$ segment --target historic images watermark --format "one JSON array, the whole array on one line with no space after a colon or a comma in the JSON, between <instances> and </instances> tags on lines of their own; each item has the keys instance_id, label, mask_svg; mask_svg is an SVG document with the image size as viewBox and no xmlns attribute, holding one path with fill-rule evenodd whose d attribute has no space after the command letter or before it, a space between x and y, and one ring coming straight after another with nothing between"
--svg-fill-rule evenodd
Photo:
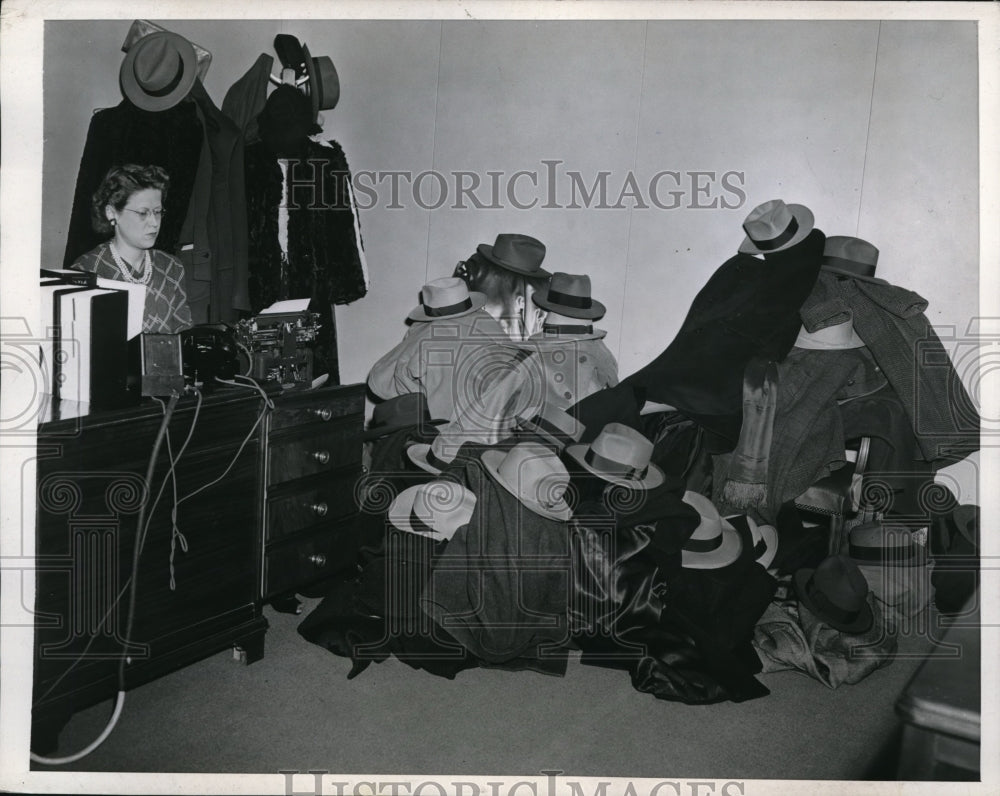
<instances>
[{"instance_id":1,"label":"historic images watermark","mask_svg":"<svg viewBox=\"0 0 1000 796\"><path fill-rule=\"evenodd\" d=\"M542 770L543 778L511 778L507 780L488 779L480 781L438 778L414 779L362 779L351 782L339 779L327 770L311 769L307 771L283 770L277 772L285 776L285 796L408 796L748 796L746 782L739 780L655 780L587 778L561 778L562 770Z\"/></svg>"},{"instance_id":2,"label":"historic images watermark","mask_svg":"<svg viewBox=\"0 0 1000 796\"><path fill-rule=\"evenodd\" d=\"M426 210L450 209L459 210L566 210L587 209L612 210L635 209L647 210L736 209L743 207L747 201L746 173L739 170L662 169L646 172L629 171L618 173L608 170L589 172L568 168L562 159L543 159L536 165L515 171L499 170L365 170L355 172L349 183L358 211L380 207L393 210L416 208ZM322 161L307 161L294 170L289 179L288 207L337 208L341 206L325 193ZM333 187L339 197L344 190L336 182Z\"/></svg>"}]
</instances>

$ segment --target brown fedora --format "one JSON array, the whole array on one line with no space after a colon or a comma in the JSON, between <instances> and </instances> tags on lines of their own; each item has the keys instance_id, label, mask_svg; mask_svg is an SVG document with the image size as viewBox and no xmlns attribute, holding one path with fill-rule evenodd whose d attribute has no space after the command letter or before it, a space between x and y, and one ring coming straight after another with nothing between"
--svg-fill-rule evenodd
<instances>
[{"instance_id":1,"label":"brown fedora","mask_svg":"<svg viewBox=\"0 0 1000 796\"><path fill-rule=\"evenodd\" d=\"M800 603L820 619L836 629L846 633L865 633L872 625L875 617L867 600L869 589L867 581L853 560L841 554L825 558L815 569L805 568L796 571L793 577L795 589Z\"/></svg>"},{"instance_id":2,"label":"brown fedora","mask_svg":"<svg viewBox=\"0 0 1000 796\"><path fill-rule=\"evenodd\" d=\"M555 272L548 285L532 293L532 300L541 308L555 312L567 317L596 320L604 316L606 308L603 304L591 298L591 282L589 276Z\"/></svg>"},{"instance_id":3,"label":"brown fedora","mask_svg":"<svg viewBox=\"0 0 1000 796\"><path fill-rule=\"evenodd\" d=\"M874 245L862 239L849 236L829 236L825 242L821 270L851 277L863 281L883 281L876 279L875 275L879 251Z\"/></svg>"},{"instance_id":4,"label":"brown fedora","mask_svg":"<svg viewBox=\"0 0 1000 796\"><path fill-rule=\"evenodd\" d=\"M591 473L611 483L643 490L656 488L664 482L664 475L661 469L650 461L654 444L637 431L620 423L606 424L591 444L575 444L567 447L565 453Z\"/></svg>"},{"instance_id":5,"label":"brown fedora","mask_svg":"<svg viewBox=\"0 0 1000 796\"><path fill-rule=\"evenodd\" d=\"M149 111L162 111L173 107L183 100L190 92L198 75L197 55L192 44L180 35L166 30L151 33L138 40L129 49L120 67L120 84L124 96L138 108Z\"/></svg>"},{"instance_id":6,"label":"brown fedora","mask_svg":"<svg viewBox=\"0 0 1000 796\"><path fill-rule=\"evenodd\" d=\"M131 25L121 48L123 53L127 53L137 41L153 32L161 32L167 30L161 26L147 20L136 19ZM197 57L198 77L204 82L212 61L212 53L195 42L191 42Z\"/></svg>"},{"instance_id":7,"label":"brown fedora","mask_svg":"<svg viewBox=\"0 0 1000 796\"><path fill-rule=\"evenodd\" d=\"M529 277L551 277L550 273L540 267L546 252L545 245L531 236L520 234L498 234L494 245L480 244L477 248L478 253L492 263L507 270Z\"/></svg>"}]
</instances>

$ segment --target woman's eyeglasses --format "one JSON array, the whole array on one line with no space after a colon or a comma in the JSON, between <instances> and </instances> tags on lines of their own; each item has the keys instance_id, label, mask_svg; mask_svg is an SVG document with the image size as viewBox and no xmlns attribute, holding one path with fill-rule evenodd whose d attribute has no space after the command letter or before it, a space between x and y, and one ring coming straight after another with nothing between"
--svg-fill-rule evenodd
<instances>
[{"instance_id":1,"label":"woman's eyeglasses","mask_svg":"<svg viewBox=\"0 0 1000 796\"><path fill-rule=\"evenodd\" d=\"M157 221L161 221L162 218L166 211L162 209L152 210L145 208L138 210L130 208L123 208L123 209L136 214L140 218L142 222L147 222L152 215Z\"/></svg>"}]
</instances>

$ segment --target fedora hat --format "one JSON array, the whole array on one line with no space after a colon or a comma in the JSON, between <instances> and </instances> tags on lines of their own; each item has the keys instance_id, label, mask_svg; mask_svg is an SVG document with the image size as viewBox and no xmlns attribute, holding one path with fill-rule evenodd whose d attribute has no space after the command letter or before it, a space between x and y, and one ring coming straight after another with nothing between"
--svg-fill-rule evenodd
<instances>
[{"instance_id":1,"label":"fedora hat","mask_svg":"<svg viewBox=\"0 0 1000 796\"><path fill-rule=\"evenodd\" d=\"M459 446L453 443L448 444L445 436L439 435L430 444L424 443L416 443L406 448L406 453L411 462L424 471L434 474L439 474L445 469L452 465L457 454Z\"/></svg>"},{"instance_id":2,"label":"fedora hat","mask_svg":"<svg viewBox=\"0 0 1000 796\"><path fill-rule=\"evenodd\" d=\"M868 583L856 564L848 556L834 555L823 560L815 569L805 568L797 570L792 578L800 603L820 619L836 629L846 633L864 633L870 628L874 620L873 612L867 600L869 589Z\"/></svg>"},{"instance_id":3,"label":"fedora hat","mask_svg":"<svg viewBox=\"0 0 1000 796\"><path fill-rule=\"evenodd\" d=\"M339 101L340 93L339 77L332 60L329 56L311 57L307 46L303 42L302 47L308 80L306 84L306 92L310 98L312 105L312 117L315 121L320 110L329 110L335 108Z\"/></svg>"},{"instance_id":4,"label":"fedora hat","mask_svg":"<svg viewBox=\"0 0 1000 796\"><path fill-rule=\"evenodd\" d=\"M611 483L639 489L651 489L663 484L665 474L650 461L654 444L636 430L622 424L615 422L607 424L590 444L576 444L566 447L566 453L589 472Z\"/></svg>"},{"instance_id":5,"label":"fedora hat","mask_svg":"<svg viewBox=\"0 0 1000 796\"><path fill-rule=\"evenodd\" d=\"M519 417L515 419L519 429L536 434L556 445L561 450L569 443L578 443L584 431L584 426L574 417L565 411L553 406L546 404L533 416L529 418Z\"/></svg>"},{"instance_id":6,"label":"fedora hat","mask_svg":"<svg viewBox=\"0 0 1000 796\"><path fill-rule=\"evenodd\" d=\"M548 341L557 343L565 341L579 340L603 339L607 334L606 330L594 328L592 324L588 322L581 323L581 319L566 316L550 310L544 318L542 330L532 335L528 339L531 343Z\"/></svg>"},{"instance_id":7,"label":"fedora hat","mask_svg":"<svg viewBox=\"0 0 1000 796\"><path fill-rule=\"evenodd\" d=\"M550 273L540 267L545 255L546 247L540 241L527 235L519 234L498 234L494 245L480 244L477 248L478 253L490 262L504 269L529 277L551 277Z\"/></svg>"},{"instance_id":8,"label":"fedora hat","mask_svg":"<svg viewBox=\"0 0 1000 796\"><path fill-rule=\"evenodd\" d=\"M879 251L874 245L862 239L849 236L831 236L826 238L821 266L821 270L848 276L864 281L879 281L875 277Z\"/></svg>"},{"instance_id":9,"label":"fedora hat","mask_svg":"<svg viewBox=\"0 0 1000 796\"><path fill-rule=\"evenodd\" d=\"M458 529L468 524L473 515L477 499L473 492L454 481L431 481L426 483L407 488L398 495L390 506L387 515L389 521L395 528L441 540L450 540Z\"/></svg>"},{"instance_id":10,"label":"fedora hat","mask_svg":"<svg viewBox=\"0 0 1000 796\"><path fill-rule=\"evenodd\" d=\"M727 517L723 521L728 522L739 530L744 528L747 534L745 538L749 538L752 544L753 559L762 566L765 570L769 568L776 554L779 540L777 529L771 525L758 525L751 516L743 514Z\"/></svg>"},{"instance_id":11,"label":"fedora hat","mask_svg":"<svg viewBox=\"0 0 1000 796\"><path fill-rule=\"evenodd\" d=\"M847 321L810 332L803 326L800 330L794 344L795 348L811 350L846 350L864 347L865 343L855 331L852 320L848 317Z\"/></svg>"},{"instance_id":12,"label":"fedora hat","mask_svg":"<svg viewBox=\"0 0 1000 796\"><path fill-rule=\"evenodd\" d=\"M376 439L401 429L416 426L420 427L443 424L447 420L431 418L426 399L422 392L405 394L388 399L376 405L368 428L362 435L364 440Z\"/></svg>"},{"instance_id":13,"label":"fedora hat","mask_svg":"<svg viewBox=\"0 0 1000 796\"><path fill-rule=\"evenodd\" d=\"M532 300L540 307L571 318L588 319L600 319L606 312L606 307L601 303L591 298L591 283L589 275L579 275L556 272L552 276L548 285L532 293Z\"/></svg>"},{"instance_id":14,"label":"fedora hat","mask_svg":"<svg viewBox=\"0 0 1000 796\"><path fill-rule=\"evenodd\" d=\"M738 559L743 548L739 531L727 520L722 518L717 509L707 497L692 491L686 491L682 498L684 502L696 509L700 517L698 525L689 539L683 544L681 552L681 564L684 569L715 569L725 567Z\"/></svg>"},{"instance_id":15,"label":"fedora hat","mask_svg":"<svg viewBox=\"0 0 1000 796\"><path fill-rule=\"evenodd\" d=\"M739 252L753 254L768 254L790 248L804 239L812 231L814 224L813 214L806 206L795 204L786 204L781 198L761 203L751 211L743 222L743 228L747 235L739 248Z\"/></svg>"},{"instance_id":16,"label":"fedora hat","mask_svg":"<svg viewBox=\"0 0 1000 796\"><path fill-rule=\"evenodd\" d=\"M569 520L572 511L564 496L570 480L568 472L556 454L543 445L532 442L522 442L507 451L494 449L483 451L481 460L485 470L493 479L523 505L534 513L547 518L563 521Z\"/></svg>"},{"instance_id":17,"label":"fedora hat","mask_svg":"<svg viewBox=\"0 0 1000 796\"><path fill-rule=\"evenodd\" d=\"M850 530L848 554L858 565L903 567L912 566L924 566L927 562L925 548L914 541L912 533L906 528L887 526L877 521L859 524Z\"/></svg>"},{"instance_id":18,"label":"fedora hat","mask_svg":"<svg viewBox=\"0 0 1000 796\"><path fill-rule=\"evenodd\" d=\"M161 32L165 30L163 27L149 21L136 19L132 23L120 50L126 54L135 42L153 32ZM212 61L212 54L208 50L194 42L190 42L196 54L198 78L204 81Z\"/></svg>"},{"instance_id":19,"label":"fedora hat","mask_svg":"<svg viewBox=\"0 0 1000 796\"><path fill-rule=\"evenodd\" d=\"M175 33L163 30L151 33L136 41L128 50L120 68L120 84L124 96L138 108L149 111L163 111L175 106L189 94L198 76L197 56L194 47L189 41Z\"/></svg>"},{"instance_id":20,"label":"fedora hat","mask_svg":"<svg viewBox=\"0 0 1000 796\"><path fill-rule=\"evenodd\" d=\"M459 318L484 307L486 303L486 293L470 292L468 284L457 276L446 276L439 279L433 279L424 286L420 293L420 304L413 308L407 317L412 321L435 321L444 318Z\"/></svg>"},{"instance_id":21,"label":"fedora hat","mask_svg":"<svg viewBox=\"0 0 1000 796\"><path fill-rule=\"evenodd\" d=\"M408 318L415 321L432 321L444 318L454 318L467 315L485 306L486 300L485 294L480 292L470 292L467 283L459 277L446 277L433 280L423 286L421 293L422 303L409 312Z\"/></svg>"}]
</instances>

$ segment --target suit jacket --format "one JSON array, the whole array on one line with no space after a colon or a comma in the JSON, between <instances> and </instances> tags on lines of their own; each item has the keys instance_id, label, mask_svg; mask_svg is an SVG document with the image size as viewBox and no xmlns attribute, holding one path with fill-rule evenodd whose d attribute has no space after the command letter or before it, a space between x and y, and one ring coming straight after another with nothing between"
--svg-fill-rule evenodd
<instances>
[{"instance_id":1,"label":"suit jacket","mask_svg":"<svg viewBox=\"0 0 1000 796\"><path fill-rule=\"evenodd\" d=\"M509 339L497 321L482 309L462 316L413 323L402 340L374 364L368 376L368 385L376 396L385 399L416 392L425 393L431 417L439 419L454 419L461 407L467 404L471 396L477 394L482 380L491 374L491 364L509 359L509 353L499 348L498 343Z\"/></svg>"}]
</instances>

